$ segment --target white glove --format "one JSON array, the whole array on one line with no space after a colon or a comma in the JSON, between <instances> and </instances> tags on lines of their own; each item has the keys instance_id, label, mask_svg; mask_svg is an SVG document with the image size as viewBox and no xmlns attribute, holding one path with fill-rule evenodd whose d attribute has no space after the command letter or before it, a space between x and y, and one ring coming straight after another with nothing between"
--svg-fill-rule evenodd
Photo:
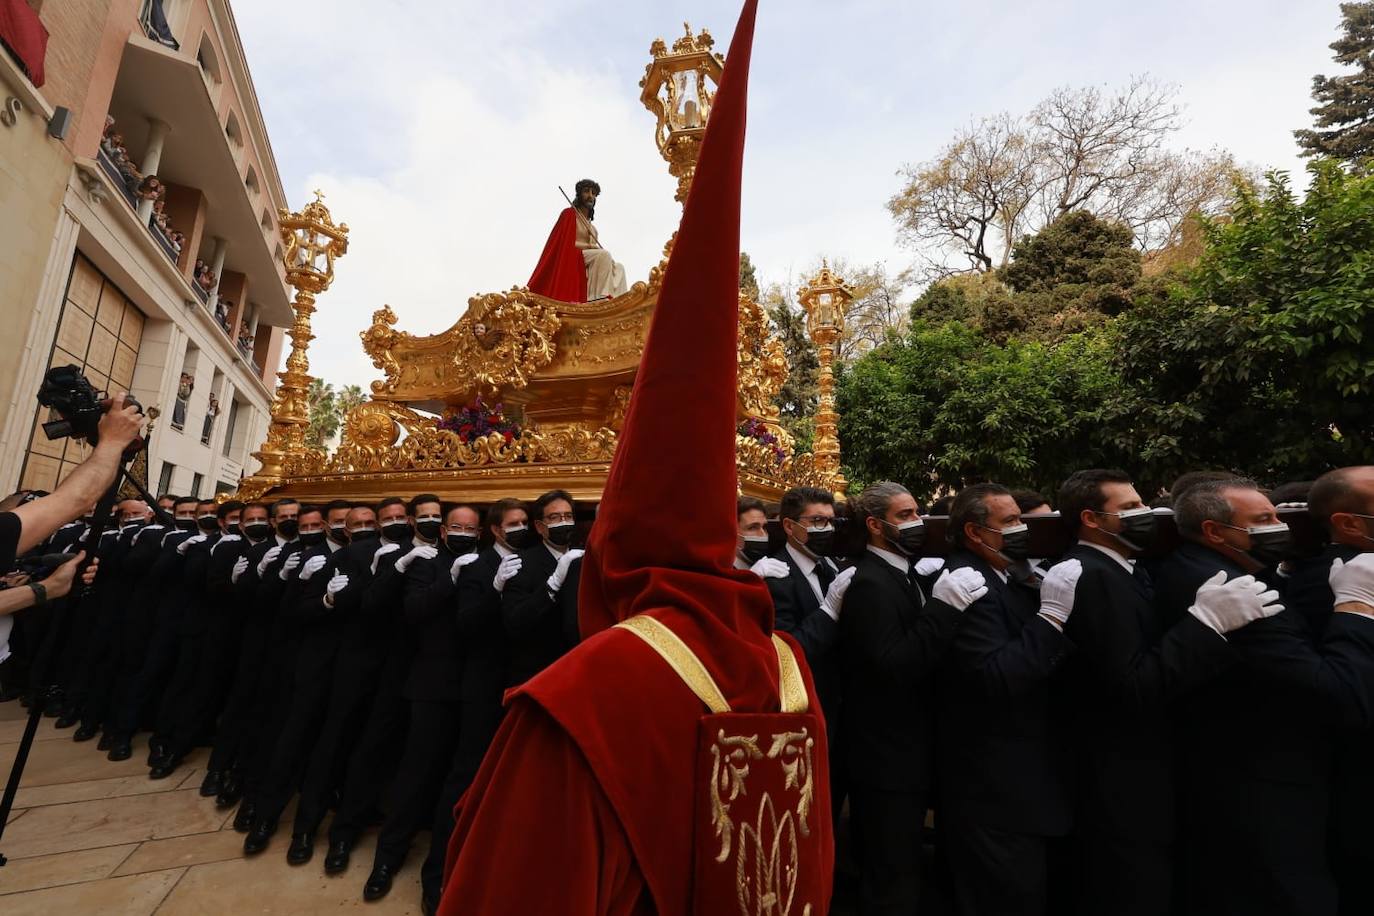
<instances>
[{"instance_id":1,"label":"white glove","mask_svg":"<svg viewBox=\"0 0 1374 916\"><path fill-rule=\"evenodd\" d=\"M336 574L331 578L327 584L324 599L325 605L330 608L334 607L336 595L349 584L349 576L342 574Z\"/></svg>"},{"instance_id":2,"label":"white glove","mask_svg":"<svg viewBox=\"0 0 1374 916\"><path fill-rule=\"evenodd\" d=\"M1069 559L1053 566L1043 578L1040 589L1041 604L1039 614L1062 631L1073 610L1077 583L1082 573L1081 560Z\"/></svg>"},{"instance_id":3,"label":"white glove","mask_svg":"<svg viewBox=\"0 0 1374 916\"><path fill-rule=\"evenodd\" d=\"M837 621L841 610L843 597L857 571L857 567L850 567L836 575L828 588L821 605L821 609L833 620Z\"/></svg>"},{"instance_id":4,"label":"white glove","mask_svg":"<svg viewBox=\"0 0 1374 916\"><path fill-rule=\"evenodd\" d=\"M294 570L301 564L302 558L302 553L298 551L291 554L284 562L279 574L279 579L283 581L287 581Z\"/></svg>"},{"instance_id":5,"label":"white glove","mask_svg":"<svg viewBox=\"0 0 1374 916\"><path fill-rule=\"evenodd\" d=\"M1279 595L1277 591L1269 590L1266 584L1250 575L1241 576L1227 581L1225 570L1220 570L1200 586L1188 612L1219 634L1225 634L1254 621L1275 615L1285 608L1277 602Z\"/></svg>"},{"instance_id":6,"label":"white glove","mask_svg":"<svg viewBox=\"0 0 1374 916\"><path fill-rule=\"evenodd\" d=\"M475 553L469 553L460 556L455 560L450 569L450 575L452 582L456 585L461 569L474 562L479 558L479 554Z\"/></svg>"},{"instance_id":7,"label":"white glove","mask_svg":"<svg viewBox=\"0 0 1374 916\"><path fill-rule=\"evenodd\" d=\"M275 561L280 554L282 549L280 545L270 548L259 562L256 568L258 576L262 577L270 564Z\"/></svg>"},{"instance_id":8,"label":"white glove","mask_svg":"<svg viewBox=\"0 0 1374 916\"><path fill-rule=\"evenodd\" d=\"M140 538L146 533L150 531L159 531L164 530L164 526L160 524L151 524L143 527L140 531L136 533L133 539L133 543L137 544Z\"/></svg>"},{"instance_id":9,"label":"white glove","mask_svg":"<svg viewBox=\"0 0 1374 916\"><path fill-rule=\"evenodd\" d=\"M786 578L790 571L788 565L784 561L769 557L764 557L756 562L751 568L752 572L762 578Z\"/></svg>"},{"instance_id":10,"label":"white glove","mask_svg":"<svg viewBox=\"0 0 1374 916\"><path fill-rule=\"evenodd\" d=\"M522 565L522 561L518 553L504 558L499 566L493 581L493 586L497 592L502 592L507 582L518 574Z\"/></svg>"},{"instance_id":11,"label":"white glove","mask_svg":"<svg viewBox=\"0 0 1374 916\"><path fill-rule=\"evenodd\" d=\"M299 579L302 581L308 581L312 576L326 565L327 559L324 555L317 555L306 561L300 572Z\"/></svg>"},{"instance_id":12,"label":"white glove","mask_svg":"<svg viewBox=\"0 0 1374 916\"><path fill-rule=\"evenodd\" d=\"M1336 604L1356 602L1374 607L1374 553L1363 553L1348 562L1344 562L1339 558L1334 560L1330 569L1328 580L1334 595Z\"/></svg>"},{"instance_id":13,"label":"white glove","mask_svg":"<svg viewBox=\"0 0 1374 916\"><path fill-rule=\"evenodd\" d=\"M919 559L914 567L914 571L917 576L925 577L929 576L942 569L945 564L944 558L936 557L928 557Z\"/></svg>"},{"instance_id":14,"label":"white glove","mask_svg":"<svg viewBox=\"0 0 1374 916\"><path fill-rule=\"evenodd\" d=\"M381 546L375 553L371 565L371 571L375 576L377 569L380 557L400 550L400 545L395 543L388 543Z\"/></svg>"},{"instance_id":15,"label":"white glove","mask_svg":"<svg viewBox=\"0 0 1374 916\"><path fill-rule=\"evenodd\" d=\"M398 573L405 573L411 563L418 559L431 559L438 555L437 547L430 545L422 545L414 548L396 561L395 568Z\"/></svg>"},{"instance_id":16,"label":"white glove","mask_svg":"<svg viewBox=\"0 0 1374 916\"><path fill-rule=\"evenodd\" d=\"M207 535L203 534L197 534L181 542L177 547L178 554L185 555L191 547L197 544L207 541Z\"/></svg>"},{"instance_id":17,"label":"white glove","mask_svg":"<svg viewBox=\"0 0 1374 916\"><path fill-rule=\"evenodd\" d=\"M981 573L969 567L964 567L950 571L946 569L933 586L932 597L949 605L961 612L985 595L988 589Z\"/></svg>"},{"instance_id":18,"label":"white glove","mask_svg":"<svg viewBox=\"0 0 1374 916\"><path fill-rule=\"evenodd\" d=\"M247 556L240 556L235 562L231 576L231 582L236 584L244 572L248 570L249 562Z\"/></svg>"},{"instance_id":19,"label":"white glove","mask_svg":"<svg viewBox=\"0 0 1374 916\"><path fill-rule=\"evenodd\" d=\"M565 581L571 563L585 554L585 549L568 549L559 559L555 569L546 582L549 592L556 592L560 590Z\"/></svg>"}]
</instances>

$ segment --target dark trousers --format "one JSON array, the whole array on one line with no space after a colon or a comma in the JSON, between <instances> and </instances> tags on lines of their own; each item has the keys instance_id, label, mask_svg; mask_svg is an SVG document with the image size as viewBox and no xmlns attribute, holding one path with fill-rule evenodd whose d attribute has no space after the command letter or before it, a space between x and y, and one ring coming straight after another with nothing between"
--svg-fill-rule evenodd
<instances>
[{"instance_id":1,"label":"dark trousers","mask_svg":"<svg viewBox=\"0 0 1374 916\"><path fill-rule=\"evenodd\" d=\"M241 755L244 796L255 803L271 781L272 769L277 744L292 714L295 686L293 670L299 642L293 638L286 638L275 643L262 669L251 715L253 735Z\"/></svg>"},{"instance_id":2,"label":"dark trousers","mask_svg":"<svg viewBox=\"0 0 1374 916\"><path fill-rule=\"evenodd\" d=\"M260 616L248 621L241 639L233 682L217 729L212 753L207 766L210 771L244 771L256 745L257 739L266 723L258 720L256 714L267 654L271 623Z\"/></svg>"},{"instance_id":3,"label":"dark trousers","mask_svg":"<svg viewBox=\"0 0 1374 916\"><path fill-rule=\"evenodd\" d=\"M911 916L918 912L921 888L922 837L927 806L925 794L915 792L895 792L851 783L849 788L850 824L855 854L859 868L859 913L863 916Z\"/></svg>"},{"instance_id":4,"label":"dark trousers","mask_svg":"<svg viewBox=\"0 0 1374 916\"><path fill-rule=\"evenodd\" d=\"M295 681L286 719L282 725L271 754L271 763L261 777L261 787L255 798L257 818L275 824L302 780L309 756L317 738L328 706L330 682L326 677L311 681Z\"/></svg>"},{"instance_id":5,"label":"dark trousers","mask_svg":"<svg viewBox=\"0 0 1374 916\"><path fill-rule=\"evenodd\" d=\"M156 712L164 695L165 688L177 667L180 642L175 626L165 621L154 625L139 669L118 691L108 728L113 734L126 738L131 737L147 719L156 718Z\"/></svg>"},{"instance_id":6,"label":"dark trousers","mask_svg":"<svg viewBox=\"0 0 1374 916\"><path fill-rule=\"evenodd\" d=\"M232 686L241 630L234 618L224 615L212 620L198 643L195 668L190 691L170 738L172 753L183 755L200 744L212 741L218 720Z\"/></svg>"},{"instance_id":7,"label":"dark trousers","mask_svg":"<svg viewBox=\"0 0 1374 916\"><path fill-rule=\"evenodd\" d=\"M119 734L116 722L119 705L142 670L150 650L156 625L156 603L148 600L141 600L126 607L119 634L118 662L113 669L113 676L105 693L103 706L95 707L88 703L83 719L106 725L108 731Z\"/></svg>"},{"instance_id":8,"label":"dark trousers","mask_svg":"<svg viewBox=\"0 0 1374 916\"><path fill-rule=\"evenodd\" d=\"M371 821L378 809L383 790L389 783L399 763L405 745L410 714L410 703L396 691L383 689L374 700L361 735L348 760L338 807L330 826L329 843L346 842L351 846Z\"/></svg>"},{"instance_id":9,"label":"dark trousers","mask_svg":"<svg viewBox=\"0 0 1374 916\"><path fill-rule=\"evenodd\" d=\"M1338 854L1334 857L1333 865L1336 875L1339 892L1339 916L1368 916L1374 912L1374 859Z\"/></svg>"},{"instance_id":10,"label":"dark trousers","mask_svg":"<svg viewBox=\"0 0 1374 916\"><path fill-rule=\"evenodd\" d=\"M444 862L454 826L454 809L465 791L471 785L504 716L504 709L499 702L484 702L473 700L462 704L457 748L451 768L443 783L435 809L429 851L421 869L422 891L426 896L437 898L440 893Z\"/></svg>"},{"instance_id":11,"label":"dark trousers","mask_svg":"<svg viewBox=\"0 0 1374 916\"><path fill-rule=\"evenodd\" d=\"M937 829L950 873L956 912L960 916L1044 916L1048 902L1049 842L1045 837L1011 832L989 826L975 819L947 814L942 810Z\"/></svg>"},{"instance_id":12,"label":"dark trousers","mask_svg":"<svg viewBox=\"0 0 1374 916\"><path fill-rule=\"evenodd\" d=\"M1173 905L1175 852L1170 844L1084 832L1075 839L1072 846L1074 882L1077 887L1075 912L1082 916L1169 916Z\"/></svg>"},{"instance_id":13,"label":"dark trousers","mask_svg":"<svg viewBox=\"0 0 1374 916\"><path fill-rule=\"evenodd\" d=\"M456 701L417 701L412 702L405 750L395 780L392 805L379 835L374 865L387 864L397 869L404 861L415 833L430 825L443 778L454 757L459 729L460 704Z\"/></svg>"},{"instance_id":14,"label":"dark trousers","mask_svg":"<svg viewBox=\"0 0 1374 916\"><path fill-rule=\"evenodd\" d=\"M315 833L336 791L343 783L350 749L365 725L371 699L376 689L377 665L339 657L334 667L333 682L323 723L310 754L300 792L300 797L293 829L294 833Z\"/></svg>"}]
</instances>

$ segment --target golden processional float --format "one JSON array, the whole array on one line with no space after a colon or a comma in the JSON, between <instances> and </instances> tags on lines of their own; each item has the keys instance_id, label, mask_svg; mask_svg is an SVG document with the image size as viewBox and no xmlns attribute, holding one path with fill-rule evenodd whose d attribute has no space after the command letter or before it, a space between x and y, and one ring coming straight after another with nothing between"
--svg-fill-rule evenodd
<instances>
[{"instance_id":1,"label":"golden processional float","mask_svg":"<svg viewBox=\"0 0 1374 916\"><path fill-rule=\"evenodd\" d=\"M398 315L388 305L373 313L373 324L361 333L362 346L384 377L371 384L371 398L343 418L341 442L332 455L306 446L309 324L316 298L333 282L333 261L347 252L348 227L336 224L319 198L298 213L281 212L287 281L296 291L290 351L274 400L267 440L255 455L263 463L257 474L240 482L239 499L288 496L315 501L336 498L370 500L397 493L433 492L445 499L482 503L509 496L530 499L551 488L566 488L578 501L601 499L673 241L666 243L662 261L622 296L580 304L553 300L521 288L474 296L457 322L441 334L419 337L397 330ZM761 306L744 293L739 300L738 470L741 493L774 502L791 486L812 485L843 493L831 367L850 291L826 266L799 294L820 359L819 400L812 453L796 453L774 402L789 372L781 341L772 334ZM657 117L656 144L678 184L676 200L686 202L724 61L706 30L693 37L690 28L670 47L656 39L641 86L643 104Z\"/></svg>"}]
</instances>

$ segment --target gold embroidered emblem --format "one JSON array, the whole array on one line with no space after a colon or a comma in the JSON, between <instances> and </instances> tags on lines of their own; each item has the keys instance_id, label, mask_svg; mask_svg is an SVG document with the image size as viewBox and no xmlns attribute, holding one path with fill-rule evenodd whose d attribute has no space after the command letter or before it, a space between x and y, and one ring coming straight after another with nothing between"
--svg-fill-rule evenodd
<instances>
[{"instance_id":1,"label":"gold embroidered emblem","mask_svg":"<svg viewBox=\"0 0 1374 916\"><path fill-rule=\"evenodd\" d=\"M767 755L769 759L780 761L785 777L785 789L798 788L799 799L796 811L799 829L803 837L810 837L808 816L814 797L813 749L815 742L806 728L798 732L787 732L774 735L772 744Z\"/></svg>"},{"instance_id":2,"label":"gold embroidered emblem","mask_svg":"<svg viewBox=\"0 0 1374 916\"><path fill-rule=\"evenodd\" d=\"M713 759L711 783L712 824L722 845L715 859L719 863L725 863L730 855L734 825L730 815L730 806L741 794L746 794L745 783L750 771L749 760L762 760L764 756L758 745L758 736L727 737L721 729L712 748Z\"/></svg>"}]
</instances>

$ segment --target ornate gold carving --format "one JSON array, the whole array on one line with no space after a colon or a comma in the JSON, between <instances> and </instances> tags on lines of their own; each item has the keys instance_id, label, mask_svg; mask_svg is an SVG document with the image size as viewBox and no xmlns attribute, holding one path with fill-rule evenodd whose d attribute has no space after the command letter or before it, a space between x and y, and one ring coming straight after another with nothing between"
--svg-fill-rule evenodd
<instances>
[{"instance_id":1,"label":"ornate gold carving","mask_svg":"<svg viewBox=\"0 0 1374 916\"><path fill-rule=\"evenodd\" d=\"M641 101L656 118L655 140L660 153L668 163L670 174L678 179L677 200L685 203L688 194L723 68L724 57L712 51L714 40L706 29L693 38L690 26L684 22L685 35L674 42L671 51L661 37L651 44L651 60L641 81Z\"/></svg>"},{"instance_id":2,"label":"ornate gold carving","mask_svg":"<svg viewBox=\"0 0 1374 916\"><path fill-rule=\"evenodd\" d=\"M620 385L613 390L606 409L607 421L607 427L617 433L621 431L626 418L632 392L632 385Z\"/></svg>"},{"instance_id":3,"label":"ornate gold carving","mask_svg":"<svg viewBox=\"0 0 1374 916\"><path fill-rule=\"evenodd\" d=\"M758 418L781 442L785 451L790 453L792 449L792 438L779 424L779 410L774 402L786 381L788 366L781 341L772 335L762 308L748 296L741 294L739 301L739 338L738 361L739 412L742 416Z\"/></svg>"},{"instance_id":4,"label":"ornate gold carving","mask_svg":"<svg viewBox=\"0 0 1374 916\"><path fill-rule=\"evenodd\" d=\"M837 277L823 260L821 271L798 292L798 299L806 312L808 331L817 349L819 363L818 388L818 407L815 419L815 434L813 450L817 466L832 475L836 482L835 491L844 493L845 482L840 472L840 446L837 434L838 415L835 409L833 364L839 339L842 335L846 306L855 297L842 278Z\"/></svg>"}]
</instances>

